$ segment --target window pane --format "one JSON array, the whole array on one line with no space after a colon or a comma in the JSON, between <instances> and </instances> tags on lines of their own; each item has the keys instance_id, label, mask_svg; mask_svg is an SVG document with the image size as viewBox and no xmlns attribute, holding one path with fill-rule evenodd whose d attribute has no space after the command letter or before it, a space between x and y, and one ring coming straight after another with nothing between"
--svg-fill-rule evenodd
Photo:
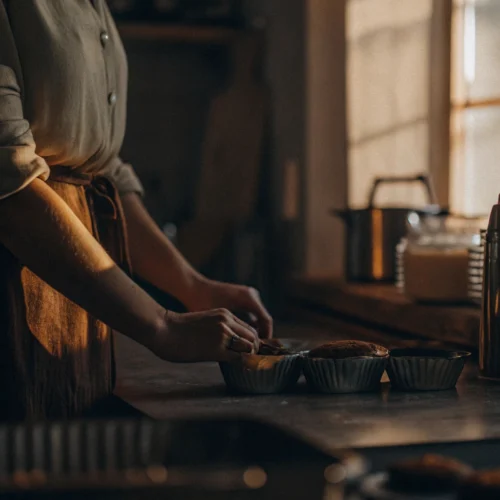
<instances>
[{"instance_id":1,"label":"window pane","mask_svg":"<svg viewBox=\"0 0 500 500\"><path fill-rule=\"evenodd\" d=\"M496 107L477 109L469 109L463 112L461 119L462 132L458 131L455 141L461 141L457 146L457 154L454 160L454 170L452 178L452 210L467 215L481 215L488 214L496 201L500 192L500 108Z\"/></svg>"},{"instance_id":2,"label":"window pane","mask_svg":"<svg viewBox=\"0 0 500 500\"><path fill-rule=\"evenodd\" d=\"M469 100L490 98L500 96L500 63L499 59L500 39L500 0L476 0L475 5L475 78L469 89Z\"/></svg>"},{"instance_id":3,"label":"window pane","mask_svg":"<svg viewBox=\"0 0 500 500\"><path fill-rule=\"evenodd\" d=\"M416 174L427 171L429 152L428 144L429 70L429 57L430 21L432 13L432 0L350 0L348 4L347 27L348 49L347 83L348 105L349 171L349 206L354 207L366 206L370 186L376 176ZM392 186L381 191L381 203L386 206L404 204L421 205L423 201L421 190L402 186Z\"/></svg>"}]
</instances>

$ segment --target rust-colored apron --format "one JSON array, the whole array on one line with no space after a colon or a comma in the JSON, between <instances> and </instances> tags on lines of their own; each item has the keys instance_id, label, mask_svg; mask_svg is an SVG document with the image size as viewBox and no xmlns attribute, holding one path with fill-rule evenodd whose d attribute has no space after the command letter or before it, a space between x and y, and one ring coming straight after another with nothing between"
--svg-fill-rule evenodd
<instances>
[{"instance_id":1,"label":"rust-colored apron","mask_svg":"<svg viewBox=\"0 0 500 500\"><path fill-rule=\"evenodd\" d=\"M111 394L114 388L115 370L113 354L113 341L111 329L56 291L19 262L10 252L0 245L0 420L67 418L80 415ZM130 264L123 213L118 194L110 181L100 176L78 175L62 168L52 170L48 183L65 201L87 228L101 243L118 265L130 274ZM36 252L36 242L32 243Z\"/></svg>"}]
</instances>

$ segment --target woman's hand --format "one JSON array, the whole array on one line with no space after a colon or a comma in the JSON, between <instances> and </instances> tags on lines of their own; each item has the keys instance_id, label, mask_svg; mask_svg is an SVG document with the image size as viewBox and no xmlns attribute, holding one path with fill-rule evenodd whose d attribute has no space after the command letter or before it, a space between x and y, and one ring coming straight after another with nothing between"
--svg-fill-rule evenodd
<instances>
[{"instance_id":1,"label":"woman's hand","mask_svg":"<svg viewBox=\"0 0 500 500\"><path fill-rule=\"evenodd\" d=\"M159 332L151 350L159 357L167 361L185 363L208 361L229 361L240 358L240 353L252 353L257 351L259 347L259 341L257 333L253 328L242 321L225 309L216 309L203 312L179 314L171 312L167 312L165 328Z\"/></svg>"},{"instance_id":2,"label":"woman's hand","mask_svg":"<svg viewBox=\"0 0 500 500\"><path fill-rule=\"evenodd\" d=\"M251 324L256 327L261 338L271 338L273 333L273 320L263 304L258 291L250 287L219 282L202 278L193 287L193 298L186 304L190 311L202 311L217 308L224 308L232 311L235 313L242 313L249 316Z\"/></svg>"}]
</instances>

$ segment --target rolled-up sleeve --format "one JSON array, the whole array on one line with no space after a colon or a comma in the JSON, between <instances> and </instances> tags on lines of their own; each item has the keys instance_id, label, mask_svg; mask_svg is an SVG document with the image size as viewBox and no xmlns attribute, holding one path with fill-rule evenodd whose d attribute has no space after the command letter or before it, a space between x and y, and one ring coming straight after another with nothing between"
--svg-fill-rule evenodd
<instances>
[{"instance_id":1,"label":"rolled-up sleeve","mask_svg":"<svg viewBox=\"0 0 500 500\"><path fill-rule=\"evenodd\" d=\"M121 196L130 193L136 193L142 197L144 194L144 190L142 185L133 168L130 164L123 162L120 157L115 157L104 169L102 173L114 183Z\"/></svg>"},{"instance_id":2,"label":"rolled-up sleeve","mask_svg":"<svg viewBox=\"0 0 500 500\"><path fill-rule=\"evenodd\" d=\"M50 170L44 159L37 155L35 142L28 121L24 118L21 93L20 76L20 69L17 52L3 2L0 1L0 199L7 197L23 188L36 178L39 177L45 180L49 177Z\"/></svg>"}]
</instances>

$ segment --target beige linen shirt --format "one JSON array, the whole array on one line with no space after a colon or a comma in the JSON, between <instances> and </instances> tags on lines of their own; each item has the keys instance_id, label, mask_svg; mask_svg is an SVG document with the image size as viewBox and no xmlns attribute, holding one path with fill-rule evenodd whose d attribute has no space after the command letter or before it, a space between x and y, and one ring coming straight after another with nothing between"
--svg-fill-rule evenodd
<instances>
[{"instance_id":1,"label":"beige linen shirt","mask_svg":"<svg viewBox=\"0 0 500 500\"><path fill-rule=\"evenodd\" d=\"M142 193L142 187L131 166L121 161L119 154L125 131L127 87L127 68L126 57L117 30L104 0L0 0L0 199L17 192L36 178L48 179L51 166L65 166L79 172L104 174L114 181L120 193L135 192Z\"/></svg>"}]
</instances>

